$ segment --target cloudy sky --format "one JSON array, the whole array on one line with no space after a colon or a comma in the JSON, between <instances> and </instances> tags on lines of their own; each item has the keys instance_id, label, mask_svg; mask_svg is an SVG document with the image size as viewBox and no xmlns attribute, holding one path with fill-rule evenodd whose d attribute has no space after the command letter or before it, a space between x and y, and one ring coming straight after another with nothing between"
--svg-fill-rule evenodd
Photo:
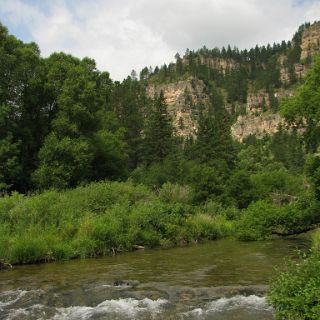
<instances>
[{"instance_id":1,"label":"cloudy sky","mask_svg":"<svg viewBox=\"0 0 320 320\"><path fill-rule=\"evenodd\" d=\"M155 66L172 61L176 52L183 54L187 48L196 49L205 45L210 48L217 46L235 45L241 48L249 48L255 45L277 42L284 39L289 40L300 24L309 21L320 20L320 0L129 0L0 0L0 21L7 26L10 32L26 42L35 41L40 47L43 56L47 56L56 51L63 51L79 57L89 56L95 59L100 70L108 70L114 80L122 80L134 69L139 71L145 66Z\"/></svg>"}]
</instances>

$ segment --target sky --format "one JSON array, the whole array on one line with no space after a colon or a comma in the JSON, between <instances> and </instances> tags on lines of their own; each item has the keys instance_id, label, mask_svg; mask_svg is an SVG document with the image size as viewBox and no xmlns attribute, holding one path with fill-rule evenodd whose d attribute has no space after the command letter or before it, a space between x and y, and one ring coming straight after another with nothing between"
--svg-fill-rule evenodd
<instances>
[{"instance_id":1,"label":"sky","mask_svg":"<svg viewBox=\"0 0 320 320\"><path fill-rule=\"evenodd\" d=\"M99 70L109 72L112 79L121 81L134 69L138 72L145 66L154 66L172 62L177 51L183 55L187 48L198 49L204 46L210 48L230 45L242 49L264 44L289 40L302 23L320 20L320 0L0 0L0 21L8 28L9 32L25 42L35 41L39 46L42 54L45 57L56 51L69 53L81 58L87 56L95 59Z\"/></svg>"}]
</instances>

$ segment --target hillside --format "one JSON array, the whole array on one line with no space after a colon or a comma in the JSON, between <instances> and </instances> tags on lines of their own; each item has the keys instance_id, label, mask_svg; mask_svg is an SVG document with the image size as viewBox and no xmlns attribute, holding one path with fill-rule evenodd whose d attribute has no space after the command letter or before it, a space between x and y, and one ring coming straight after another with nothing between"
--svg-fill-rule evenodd
<instances>
[{"instance_id":1,"label":"hillside","mask_svg":"<svg viewBox=\"0 0 320 320\"><path fill-rule=\"evenodd\" d=\"M175 63L165 65L160 68L156 67L154 71L144 68L140 74L140 78L147 83L146 89L148 97L153 97L162 90L176 129L177 135L185 137L190 136L196 136L198 122L199 110L207 107L212 93L211 87L215 86L223 94L225 105L229 112L234 115L235 120L232 129L232 134L235 139L242 141L250 135L254 135L260 138L267 134L272 134L276 132L279 124L283 124L281 117L277 114L279 103L284 97L291 97L296 86L306 74L311 65L312 58L320 52L320 23L316 21L313 25L307 24L301 26L290 42L259 47L249 50L240 51L230 47L220 50L216 48L211 50L204 48L194 52L188 50L182 58L177 54Z\"/></svg>"}]
</instances>

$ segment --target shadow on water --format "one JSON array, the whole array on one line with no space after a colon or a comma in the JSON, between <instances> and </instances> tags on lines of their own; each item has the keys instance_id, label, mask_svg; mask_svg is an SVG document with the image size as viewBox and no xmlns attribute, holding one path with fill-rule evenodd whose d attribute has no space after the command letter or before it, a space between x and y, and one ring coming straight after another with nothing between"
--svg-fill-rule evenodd
<instances>
[{"instance_id":1,"label":"shadow on water","mask_svg":"<svg viewBox=\"0 0 320 320\"><path fill-rule=\"evenodd\" d=\"M16 267L13 271L0 273L0 319L168 319L265 320L272 319L272 310L264 298L268 283L276 266L281 266L288 256L295 257L298 249L306 250L310 243L304 239L281 239L261 242L237 242L233 240L221 240L203 244L164 250L148 250L97 259L79 260L39 265L22 266Z\"/></svg>"}]
</instances>

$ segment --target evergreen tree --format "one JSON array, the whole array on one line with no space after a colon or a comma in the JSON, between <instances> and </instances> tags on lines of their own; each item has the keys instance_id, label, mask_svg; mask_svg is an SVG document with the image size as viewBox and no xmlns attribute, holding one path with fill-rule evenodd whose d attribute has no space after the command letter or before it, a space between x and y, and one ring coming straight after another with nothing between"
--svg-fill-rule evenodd
<instances>
[{"instance_id":1,"label":"evergreen tree","mask_svg":"<svg viewBox=\"0 0 320 320\"><path fill-rule=\"evenodd\" d=\"M175 56L176 62L176 70L178 77L183 75L183 63L181 58L178 52Z\"/></svg>"},{"instance_id":2,"label":"evergreen tree","mask_svg":"<svg viewBox=\"0 0 320 320\"><path fill-rule=\"evenodd\" d=\"M143 153L144 159L147 165L149 165L154 162L161 162L172 152L174 147L174 143L172 121L168 113L163 91L161 91L160 95L155 98L153 104L152 110L150 110L146 124L145 133L144 143L143 148Z\"/></svg>"},{"instance_id":3,"label":"evergreen tree","mask_svg":"<svg viewBox=\"0 0 320 320\"><path fill-rule=\"evenodd\" d=\"M129 166L132 170L137 166L140 159L140 155L142 139L142 134L144 123L144 114L146 114L149 101L146 96L145 87L139 82L128 77L121 83L116 84L113 88L111 102L112 108L117 115L119 122L119 126L124 128L124 139L128 145L129 161Z\"/></svg>"},{"instance_id":4,"label":"evergreen tree","mask_svg":"<svg viewBox=\"0 0 320 320\"><path fill-rule=\"evenodd\" d=\"M214 165L221 161L226 163L227 167L232 167L235 155L235 152L233 142L231 135L231 125L230 116L224 107L222 97L215 89L208 113L204 113L200 116L198 133L194 148L196 156L201 162Z\"/></svg>"}]
</instances>

